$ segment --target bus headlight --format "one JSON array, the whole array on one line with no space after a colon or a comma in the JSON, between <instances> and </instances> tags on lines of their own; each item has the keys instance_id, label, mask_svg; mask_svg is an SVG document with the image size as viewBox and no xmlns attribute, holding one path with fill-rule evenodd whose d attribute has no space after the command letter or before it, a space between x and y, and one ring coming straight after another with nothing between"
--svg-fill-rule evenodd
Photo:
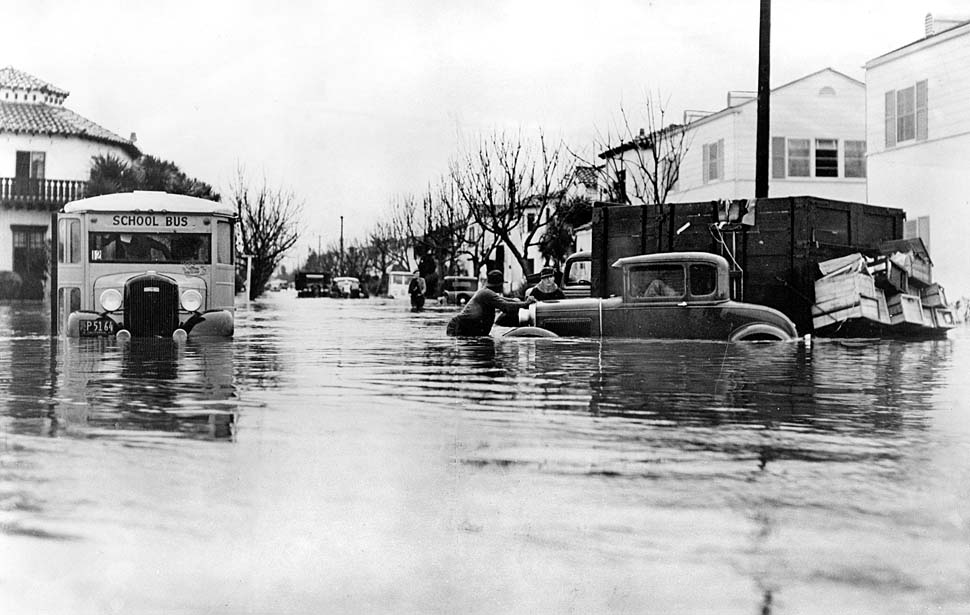
<instances>
[{"instance_id":1,"label":"bus headlight","mask_svg":"<svg viewBox=\"0 0 970 615\"><path fill-rule=\"evenodd\" d=\"M110 312L117 310L121 307L123 299L122 295L117 289L109 288L102 292L100 298L100 302L103 309Z\"/></svg>"},{"instance_id":2,"label":"bus headlight","mask_svg":"<svg viewBox=\"0 0 970 615\"><path fill-rule=\"evenodd\" d=\"M196 290L190 289L182 292L180 299L182 307L185 311L195 312L201 308L203 300L201 294Z\"/></svg>"}]
</instances>

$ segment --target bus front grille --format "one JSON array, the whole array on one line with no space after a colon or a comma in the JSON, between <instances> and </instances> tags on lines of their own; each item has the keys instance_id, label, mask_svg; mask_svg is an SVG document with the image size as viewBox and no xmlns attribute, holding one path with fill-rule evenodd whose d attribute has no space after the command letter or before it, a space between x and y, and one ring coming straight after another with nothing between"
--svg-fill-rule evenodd
<instances>
[{"instance_id":1,"label":"bus front grille","mask_svg":"<svg viewBox=\"0 0 970 615\"><path fill-rule=\"evenodd\" d=\"M135 337L170 336L178 326L179 297L177 284L169 278L154 274L147 274L130 279L125 286L125 328Z\"/></svg>"}]
</instances>

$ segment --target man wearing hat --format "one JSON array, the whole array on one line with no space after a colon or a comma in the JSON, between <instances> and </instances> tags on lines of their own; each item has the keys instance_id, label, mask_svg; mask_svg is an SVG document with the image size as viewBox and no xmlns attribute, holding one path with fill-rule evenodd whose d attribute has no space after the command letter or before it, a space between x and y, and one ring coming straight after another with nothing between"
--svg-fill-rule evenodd
<instances>
[{"instance_id":1,"label":"man wearing hat","mask_svg":"<svg viewBox=\"0 0 970 615\"><path fill-rule=\"evenodd\" d=\"M540 273L540 280L537 285L529 289L526 293L526 297L533 297L538 301L546 301L566 298L563 292L558 286L555 281L555 273L553 269L545 266Z\"/></svg>"},{"instance_id":2,"label":"man wearing hat","mask_svg":"<svg viewBox=\"0 0 970 615\"><path fill-rule=\"evenodd\" d=\"M446 329L447 334L453 336L485 336L489 334L495 321L496 311L507 312L514 312L535 302L536 298L528 298L525 302L506 298L501 295L504 284L503 273L498 270L493 270L487 273L487 281L485 287L479 289L465 305L459 314L452 318L449 322Z\"/></svg>"}]
</instances>

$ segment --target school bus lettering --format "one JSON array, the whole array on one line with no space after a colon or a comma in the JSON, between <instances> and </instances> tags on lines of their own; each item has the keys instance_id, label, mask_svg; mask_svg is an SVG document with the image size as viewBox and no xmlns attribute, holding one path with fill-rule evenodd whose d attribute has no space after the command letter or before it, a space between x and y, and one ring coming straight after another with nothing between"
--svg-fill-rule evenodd
<instances>
[{"instance_id":1,"label":"school bus lettering","mask_svg":"<svg viewBox=\"0 0 970 615\"><path fill-rule=\"evenodd\" d=\"M153 215L116 215L111 219L114 226L160 226L157 217Z\"/></svg>"},{"instance_id":2,"label":"school bus lettering","mask_svg":"<svg viewBox=\"0 0 970 615\"><path fill-rule=\"evenodd\" d=\"M188 226L188 216L165 216L165 226L174 227L184 227Z\"/></svg>"}]
</instances>

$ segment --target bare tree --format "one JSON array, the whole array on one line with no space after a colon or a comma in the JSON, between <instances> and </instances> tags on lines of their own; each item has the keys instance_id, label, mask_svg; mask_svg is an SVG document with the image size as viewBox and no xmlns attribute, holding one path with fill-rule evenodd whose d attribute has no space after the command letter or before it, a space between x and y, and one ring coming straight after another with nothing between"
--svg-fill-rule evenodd
<instances>
[{"instance_id":1,"label":"bare tree","mask_svg":"<svg viewBox=\"0 0 970 615\"><path fill-rule=\"evenodd\" d=\"M302 207L293 194L280 189L270 188L265 179L257 189L250 188L243 170L239 168L236 181L230 186L232 203L235 207L239 218L238 229L240 248L243 254L251 256L252 267L249 292L250 299L254 299L260 295L285 254L298 240L299 217Z\"/></svg>"},{"instance_id":2,"label":"bare tree","mask_svg":"<svg viewBox=\"0 0 970 615\"><path fill-rule=\"evenodd\" d=\"M452 162L450 172L458 195L468 209L474 222L506 247L519 264L523 272L528 272L527 253L530 246L537 245L550 208L554 208L562 196L564 184L564 149L561 145L551 146L541 132L536 146L524 141L520 135L510 136L504 133L495 133L480 140L476 151L466 151Z\"/></svg>"},{"instance_id":3,"label":"bare tree","mask_svg":"<svg viewBox=\"0 0 970 615\"><path fill-rule=\"evenodd\" d=\"M659 94L647 97L639 113L633 118L624 106L620 105L620 123L618 128L597 144L598 156L604 163L597 165L590 161L591 157L574 154L580 160L597 171L610 199L615 202L637 202L641 204L664 204L679 181L681 163L690 146L686 125L668 124L669 118L668 102L663 102ZM643 119L635 129L634 122L639 117Z\"/></svg>"}]
</instances>

